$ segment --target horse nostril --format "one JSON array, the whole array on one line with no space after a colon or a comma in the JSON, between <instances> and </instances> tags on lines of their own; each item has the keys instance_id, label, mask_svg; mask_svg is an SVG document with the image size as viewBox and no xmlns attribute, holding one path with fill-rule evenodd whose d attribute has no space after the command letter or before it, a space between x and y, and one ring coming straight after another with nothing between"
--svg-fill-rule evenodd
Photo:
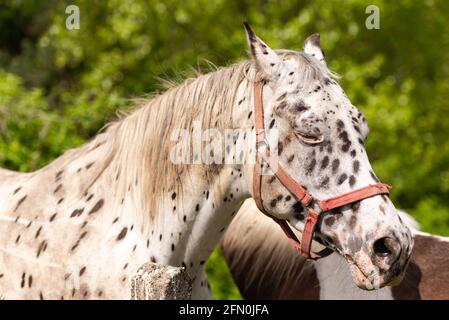
<instances>
[{"instance_id":1,"label":"horse nostril","mask_svg":"<svg viewBox=\"0 0 449 320\"><path fill-rule=\"evenodd\" d=\"M385 237L379 239L375 241L373 245L374 253L378 256L383 258L384 257L390 256L393 252L392 251L394 247L393 248L392 241L394 241L390 238Z\"/></svg>"}]
</instances>

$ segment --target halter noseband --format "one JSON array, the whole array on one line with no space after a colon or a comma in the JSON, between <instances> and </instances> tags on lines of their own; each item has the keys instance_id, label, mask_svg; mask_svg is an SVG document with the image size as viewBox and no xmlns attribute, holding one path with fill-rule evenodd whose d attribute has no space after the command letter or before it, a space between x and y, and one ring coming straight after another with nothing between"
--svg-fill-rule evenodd
<instances>
[{"instance_id":1,"label":"halter noseband","mask_svg":"<svg viewBox=\"0 0 449 320\"><path fill-rule=\"evenodd\" d=\"M380 183L366 186L330 199L322 200L316 199L286 172L280 164L275 164L271 158L269 146L265 138L265 131L263 101L263 85L261 81L254 82L254 106L256 137L256 163L254 167L253 178L253 197L257 206L261 212L272 218L276 222L278 223L295 248L306 258L314 260L328 256L333 252L330 248L326 248L317 253L311 252L311 245L318 220L321 213L337 208L371 197L382 194L389 194L390 185ZM293 194L296 198L308 212L305 221L304 230L300 242L286 221L270 216L264 208L261 195L261 185L262 179L261 168L262 164L259 160L259 156L264 160L273 171L276 177L289 192ZM315 210L311 205L313 199L318 205L320 210ZM265 144L265 152L261 152L258 147ZM273 168L277 168L276 172Z\"/></svg>"}]
</instances>

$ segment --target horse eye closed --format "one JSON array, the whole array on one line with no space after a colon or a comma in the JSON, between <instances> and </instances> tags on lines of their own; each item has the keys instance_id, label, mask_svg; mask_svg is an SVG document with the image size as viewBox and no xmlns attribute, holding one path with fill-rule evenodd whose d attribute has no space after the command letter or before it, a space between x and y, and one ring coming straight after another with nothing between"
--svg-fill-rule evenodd
<instances>
[{"instance_id":1,"label":"horse eye closed","mask_svg":"<svg viewBox=\"0 0 449 320\"><path fill-rule=\"evenodd\" d=\"M306 133L298 131L296 131L295 134L300 140L307 144L313 145L318 144L324 141L324 136L321 134L315 135L309 134L311 133Z\"/></svg>"}]
</instances>

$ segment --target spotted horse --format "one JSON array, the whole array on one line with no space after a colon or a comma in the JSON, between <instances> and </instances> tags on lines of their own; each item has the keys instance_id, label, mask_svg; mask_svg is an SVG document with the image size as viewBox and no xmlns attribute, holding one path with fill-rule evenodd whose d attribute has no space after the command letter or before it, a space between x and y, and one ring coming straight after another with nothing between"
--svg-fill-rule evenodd
<instances>
[{"instance_id":1,"label":"spotted horse","mask_svg":"<svg viewBox=\"0 0 449 320\"><path fill-rule=\"evenodd\" d=\"M275 152L286 173L315 199L332 198L378 182L369 162L364 145L368 130L365 118L351 103L326 65L317 34L306 39L303 52L287 50L272 51L246 24L251 59L188 80L140 103L133 112L110 124L86 145L68 151L45 167L29 174L0 170L0 291L6 299L127 299L130 295L130 278L142 264L148 261L184 267L193 281L193 298L203 299L211 297L204 264L245 199L256 196L253 185L254 164L245 161L225 164L219 161L210 164L202 163L199 155L188 149L194 164L173 162L174 132L183 129L190 133L199 120L203 130L214 128L224 134L227 129L250 129L256 127L254 89L259 86L263 107L264 127L277 130L279 137ZM405 226L386 194L379 194L320 214L314 238L341 254L354 271L353 278L357 285L368 289L389 284L401 278L410 256L413 242L409 229ZM297 199L275 174L260 176L258 197L265 209L265 213L302 231L309 215L303 208L304 199ZM237 146L250 144L250 135L236 133L232 138ZM236 157L250 158L256 148L249 147ZM318 201L308 203L309 209L318 210ZM222 156L228 154L231 148L227 146Z\"/></svg>"}]
</instances>

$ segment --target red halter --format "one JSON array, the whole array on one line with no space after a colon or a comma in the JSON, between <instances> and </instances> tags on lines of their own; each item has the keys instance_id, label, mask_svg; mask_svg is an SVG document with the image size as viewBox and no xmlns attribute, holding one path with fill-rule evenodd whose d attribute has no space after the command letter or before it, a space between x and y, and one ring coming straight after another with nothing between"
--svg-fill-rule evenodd
<instances>
[{"instance_id":1,"label":"red halter","mask_svg":"<svg viewBox=\"0 0 449 320\"><path fill-rule=\"evenodd\" d=\"M380 183L366 186L362 188L346 193L337 197L324 200L316 200L319 206L318 211L311 207L311 203L314 198L278 164L273 163L270 154L269 146L265 138L265 131L263 105L262 95L263 91L263 86L261 81L254 82L254 103L257 153L256 154L256 163L253 174L253 197L259 210L270 217L279 224L282 229L293 245L305 258L315 260L330 255L333 251L327 247L318 253L311 252L311 246L319 215L324 212L340 207L371 197L382 194L389 194L390 185ZM275 175L288 191L293 194L303 207L309 211L306 217L304 229L301 241L300 242L289 226L286 220L283 220L270 216L264 208L261 196L261 183L262 179L261 170L262 165L259 161L259 156L273 169L277 167ZM265 153L259 150L261 143L266 145Z\"/></svg>"}]
</instances>

